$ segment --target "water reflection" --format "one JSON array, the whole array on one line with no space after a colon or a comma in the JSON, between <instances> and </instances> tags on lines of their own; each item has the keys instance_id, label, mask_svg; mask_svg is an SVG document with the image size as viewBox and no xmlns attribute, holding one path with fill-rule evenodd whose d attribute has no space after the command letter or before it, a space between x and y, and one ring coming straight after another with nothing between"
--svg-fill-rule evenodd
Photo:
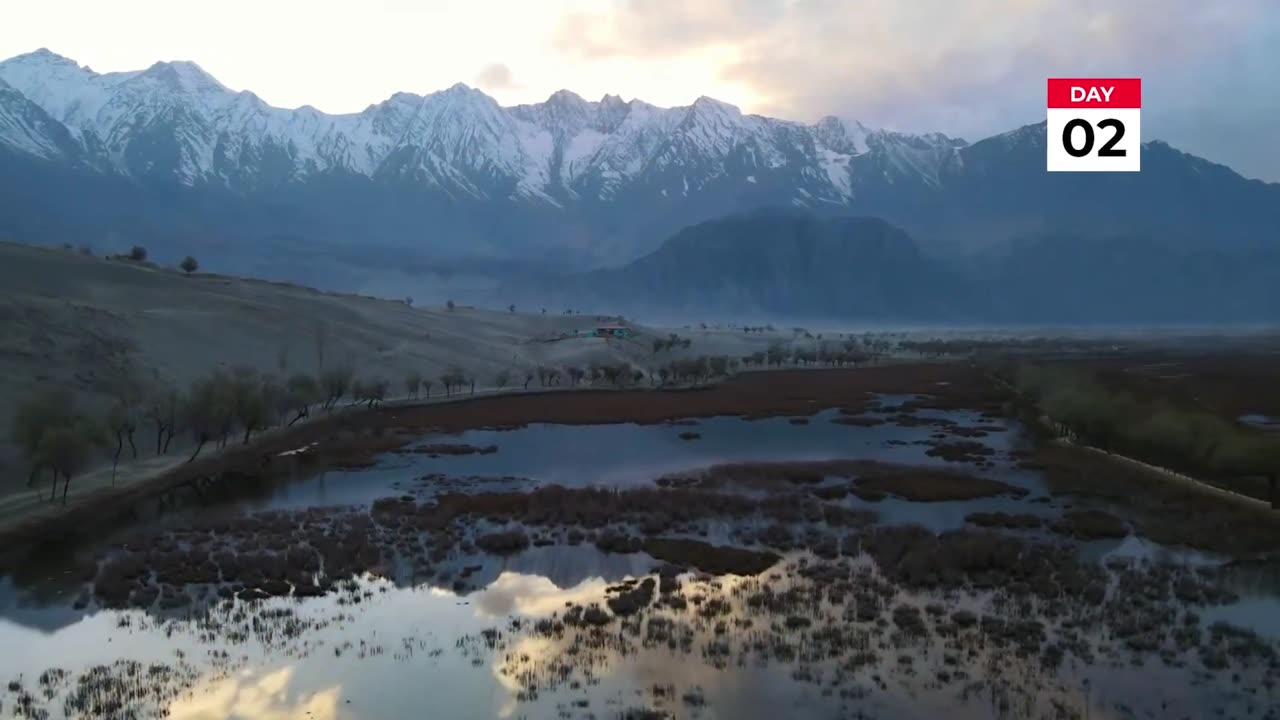
<instances>
[{"instance_id":1,"label":"water reflection","mask_svg":"<svg viewBox=\"0 0 1280 720\"><path fill-rule=\"evenodd\" d=\"M1152 562L1182 566L1198 567L1217 566L1226 562L1227 558L1216 554L1183 547L1173 547L1157 543L1137 535L1129 535L1121 539L1099 540L1082 543L1080 551L1083 557L1093 560L1104 561L1112 559Z\"/></svg>"},{"instance_id":2,"label":"water reflection","mask_svg":"<svg viewBox=\"0 0 1280 720\"><path fill-rule=\"evenodd\" d=\"M351 592L299 601L279 597L256 606L221 602L208 617L138 611L78 611L71 606L79 576L42 564L35 583L0 579L0 648L23 648L21 653L0 653L0 679L17 678L31 691L42 669L60 667L75 674L125 658L172 669L177 698L155 709L177 718L611 717L633 707L659 707L680 717L741 719L866 714L878 717L1028 717L1066 707L1094 717L1122 717L1127 704L1156 717L1169 705L1196 713L1232 703L1230 686L1198 678L1195 670L1175 666L1071 665L1056 676L1030 658L981 646L959 660L952 639L905 637L890 611L896 604L924 607L940 597L895 590L886 595L879 623L851 622L836 600L820 591L804 606L772 615L750 612L743 601L752 581L728 577L713 582L684 578L688 609L663 609L641 622L612 620L604 629L579 628L561 635L534 632L532 620L605 601L608 587L652 573L658 562L644 554L607 554L585 544L532 547L508 557L459 552L433 566L461 583L424 584L403 568L390 579L365 579ZM693 427L665 425L535 426L510 432L482 431L420 441L499 445L497 454L460 456L387 455L374 470L312 477L221 508L225 513L250 508L366 503L374 498L411 491L421 475L524 477L535 483L606 485L649 484L656 476L720 462L802 460L855 457L940 466L946 462L924 454L938 427L889 424L859 427L830 423L836 413L824 411L802 426L783 419L710 418ZM980 471L1032 491L1026 499L1001 497L959 502L864 501L850 497L844 502L877 511L883 523L916 523L937 531L959 528L976 511L1057 515L1058 504L1026 501L1045 490L1039 476L1014 468L1005 454L1017 445L1016 434L1004 426L981 439L997 450L994 467ZM1280 639L1280 608L1274 584L1241 582L1236 605L1203 608L1204 625L1223 619ZM1133 536L1081 545L1085 558L1194 566L1222 564L1223 557L1166 547ZM1011 612L989 594L947 598L953 605L984 613ZM712 521L705 526L710 540L724 544L744 521ZM970 412L918 411L921 417L947 418L963 425L993 424ZM838 634L850 643L834 656L805 654ZM479 492L528 487L531 482L509 478L477 484ZM876 656L875 663L845 668L854 645ZM704 613L715 597L733 602L731 613ZM59 710L69 685L52 688L48 707ZM702 434L696 441L678 438L689 429ZM845 599L863 589L855 584L840 594ZM881 399L887 406L912 399L905 397ZM1020 620L1038 611L1018 608ZM801 582L791 573L781 583Z\"/></svg>"},{"instance_id":3,"label":"water reflection","mask_svg":"<svg viewBox=\"0 0 1280 720\"><path fill-rule=\"evenodd\" d=\"M286 666L273 671L244 671L231 678L218 681L204 681L192 689L190 696L182 698L168 707L168 715L175 720L220 720L225 719L266 720L327 720L338 719L342 690L336 686L311 694L304 698L294 698L290 689L296 670L295 666Z\"/></svg>"},{"instance_id":4,"label":"water reflection","mask_svg":"<svg viewBox=\"0 0 1280 720\"><path fill-rule=\"evenodd\" d=\"M313 506L365 504L376 498L417 489L412 479L431 473L487 479L479 487L484 491L528 488L528 484L501 478L512 477L568 486L615 486L644 485L665 474L723 462L812 460L855 457L898 463L946 467L946 461L925 454L939 429L930 425L902 426L889 422L868 428L831 423L839 411L827 410L810 417L808 425L793 425L787 417L747 420L733 416L699 419L697 426L620 424L577 426L537 424L513 431L478 430L450 436L429 435L414 443L415 447L445 442L478 446L497 445L498 453L433 457L410 454L388 454L373 468L357 471L332 471L273 489L270 496L243 502L241 506L293 508ZM1016 446L1017 439L1010 427L968 411L920 411L915 415L945 419L963 426L981 425L992 429L982 442L1002 454ZM1002 462L994 474L1043 490L1034 473L1019 471ZM693 440L680 439L680 433L694 431L701 436Z\"/></svg>"},{"instance_id":5,"label":"water reflection","mask_svg":"<svg viewBox=\"0 0 1280 720\"><path fill-rule=\"evenodd\" d=\"M49 634L0 620L0 646L25 648L23 653L0 654L0 677L31 679L45 667L62 667L74 673L122 658L192 667L191 680L164 711L175 718L500 717L611 716L631 707L659 707L680 717L762 718L843 715L859 709L876 717L992 717L1003 704L1006 717L1037 716L1058 704L1110 718L1121 703L1150 710L1168 703L1202 709L1237 700L1237 689L1192 679L1192 670L1157 666L1126 670L1076 665L1055 675L1030 658L975 644L959 669L947 658L957 649L941 635L903 636L894 626L847 622L821 588L788 573L776 592L799 591L799 605L775 613L754 607L746 600L763 587L760 580L725 577L713 581L684 576L684 597L701 599L683 611L655 607L641 620L565 630L562 634L535 631L531 620L564 613L567 606L603 604L608 587L625 578L588 577L565 587L540 574L501 570L479 590L466 596L433 586L399 587L386 580L367 579L357 593L293 602L283 598L266 602L236 622L260 629L241 638L226 629L247 607L234 603L205 631L193 620L164 619L141 611L99 612ZM990 593L951 598L952 607L970 607L981 613L1007 613ZM898 591L884 608L937 603L942 596ZM935 680L960 670L983 683L981 691L956 695L961 686ZM874 664L856 671L841 669L860 642L877 657ZM286 612L306 624L296 635L264 632ZM827 655L833 632L846 635L837 654ZM574 562L575 567L618 568L602 557L595 562ZM724 598L731 610L707 612L714 598ZM1245 603L1245 613L1264 618L1269 610ZM534 552L523 563L556 562ZM1219 616L1213 608L1204 610L1206 624ZM1223 616L1238 620L1238 612L1223 610Z\"/></svg>"}]
</instances>

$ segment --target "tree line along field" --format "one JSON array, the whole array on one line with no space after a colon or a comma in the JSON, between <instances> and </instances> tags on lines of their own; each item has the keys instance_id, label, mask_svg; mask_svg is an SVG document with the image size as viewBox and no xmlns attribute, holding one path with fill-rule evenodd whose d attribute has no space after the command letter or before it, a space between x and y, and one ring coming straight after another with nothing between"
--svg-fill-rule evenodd
<instances>
[{"instance_id":1,"label":"tree line along field","mask_svg":"<svg viewBox=\"0 0 1280 720\"><path fill-rule=\"evenodd\" d=\"M66 503L72 480L98 462L110 459L113 485L117 466L122 458L134 459L153 450L156 457L167 454L175 437L186 436L192 450L186 461L194 461L209 443L221 449L234 442L248 446L255 433L275 427L288 427L311 417L313 411L332 413L344 406L360 405L372 409L395 394L412 402L467 392L474 397L478 376L454 365L434 379L414 370L406 374L397 388L382 376L358 377L352 365L337 365L315 375L299 372L283 377L242 366L227 370L217 369L194 380L186 390L147 384L136 379L117 383L110 393L114 400L103 414L80 408L71 392L61 387L45 388L25 398L14 411L11 437L22 453L29 488L37 486L47 476L51 483L50 500L56 499L60 481L62 503ZM501 370L485 382L498 391L516 387L526 390L536 381L538 387L596 387L619 388L676 383L686 386L712 381L735 372L745 360L720 355L673 359L650 373L627 363Z\"/></svg>"},{"instance_id":2,"label":"tree line along field","mask_svg":"<svg viewBox=\"0 0 1280 720\"><path fill-rule=\"evenodd\" d=\"M1241 425L1232 414L1280 408L1280 399L1259 388L1274 388L1275 367L1264 358L1243 353L1185 357L1154 353L1063 359L1062 351L1100 348L1096 341L1029 339L913 339L845 335L827 339L804 332L797 341L771 343L766 349L738 357L711 354L662 360L663 353L690 346L692 340L672 334L654 339L646 368L629 363L525 367L502 370L479 381L493 389L541 387L661 387L702 383L750 368L860 367L875 362L883 353L979 363L1016 390L1021 401L1049 419L1049 429L1057 435L1229 486L1247 494L1274 501L1277 470L1280 466L1280 434ZM333 412L340 404L373 407L393 396L415 401L475 391L478 374L453 365L436 377L412 370L394 383L378 373L359 378L351 364L339 364L315 374L286 372L287 360L280 359L280 373L263 373L246 366L212 371L181 389L128 377L118 378L108 394L114 399L104 413L78 407L73 395L63 388L46 388L24 399L13 413L12 439L22 454L29 489L50 479L49 499L67 498L72 480L96 464L111 462L113 485L116 465L153 449L156 456L167 454L175 437L185 438L191 461L210 443L221 449L234 440L247 445L255 432L308 419L313 410Z\"/></svg>"},{"instance_id":3,"label":"tree line along field","mask_svg":"<svg viewBox=\"0 0 1280 720\"><path fill-rule=\"evenodd\" d=\"M1279 407L1262 387L1275 387L1280 370L1256 357L1226 355L1182 360L1166 358L1154 363L1149 356L1123 364L1114 360L1046 363L1007 363L996 374L1016 390L1025 407L1035 410L1032 422L1043 422L1052 434L1169 469L1271 502L1274 507L1280 507L1277 479L1280 475L1280 433L1240 422L1246 408L1269 414ZM1233 375L1231 369L1248 368L1256 373Z\"/></svg>"}]
</instances>

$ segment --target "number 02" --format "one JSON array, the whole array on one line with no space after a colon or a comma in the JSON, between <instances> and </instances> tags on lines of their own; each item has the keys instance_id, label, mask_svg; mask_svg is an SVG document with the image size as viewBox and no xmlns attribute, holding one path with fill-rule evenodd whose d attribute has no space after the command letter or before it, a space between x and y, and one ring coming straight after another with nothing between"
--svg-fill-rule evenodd
<instances>
[{"instance_id":1,"label":"number 02","mask_svg":"<svg viewBox=\"0 0 1280 720\"><path fill-rule=\"evenodd\" d=\"M1073 157L1083 157L1088 155L1092 152L1095 140L1092 124L1082 119L1076 118L1066 123L1063 130L1062 143L1066 152ZM1126 157L1126 150L1113 147L1123 138L1125 131L1125 126L1119 119L1109 118L1098 122L1098 128L1114 129L1114 135L1100 147L1098 153L1099 157ZM1084 144L1080 147L1076 147L1073 142L1073 132L1077 127L1084 132Z\"/></svg>"}]
</instances>

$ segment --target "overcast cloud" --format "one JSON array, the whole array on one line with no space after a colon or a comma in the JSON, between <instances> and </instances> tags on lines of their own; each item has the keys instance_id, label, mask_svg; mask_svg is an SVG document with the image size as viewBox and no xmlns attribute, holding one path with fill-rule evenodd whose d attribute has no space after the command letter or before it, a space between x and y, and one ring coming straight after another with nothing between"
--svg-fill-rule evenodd
<instances>
[{"instance_id":1,"label":"overcast cloud","mask_svg":"<svg viewBox=\"0 0 1280 720\"><path fill-rule=\"evenodd\" d=\"M789 0L624 0L599 11L566 15L555 36L557 48L587 61L621 57L649 58L701 53L713 47L733 58L719 69L723 79L747 88L756 96L754 111L810 121L828 113L860 120L867 124L915 131L938 130L972 140L1043 118L1046 77L1137 76L1144 79L1143 133L1226 163L1251 176L1280 181L1280 2L1272 0L969 0Z\"/></svg>"}]
</instances>

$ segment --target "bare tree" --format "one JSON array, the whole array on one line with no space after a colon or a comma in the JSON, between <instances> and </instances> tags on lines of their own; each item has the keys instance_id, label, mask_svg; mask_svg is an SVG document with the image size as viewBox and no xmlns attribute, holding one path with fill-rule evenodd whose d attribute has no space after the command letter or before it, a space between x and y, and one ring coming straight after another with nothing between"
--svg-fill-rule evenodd
<instances>
[{"instance_id":1,"label":"bare tree","mask_svg":"<svg viewBox=\"0 0 1280 720\"><path fill-rule=\"evenodd\" d=\"M408 396L412 399L417 399L419 394L422 383L422 377L420 373L416 371L412 371L405 377L405 385Z\"/></svg>"},{"instance_id":2,"label":"bare tree","mask_svg":"<svg viewBox=\"0 0 1280 720\"><path fill-rule=\"evenodd\" d=\"M357 386L361 388L361 392L357 396L357 400L363 399L368 408L372 408L377 404L385 400L389 384L385 379L377 378L364 383L358 383Z\"/></svg>"},{"instance_id":3,"label":"bare tree","mask_svg":"<svg viewBox=\"0 0 1280 720\"><path fill-rule=\"evenodd\" d=\"M287 380L285 387L286 391L285 395L288 405L286 412L293 414L293 418L288 421L288 425L291 426L300 420L309 416L311 405L322 400L320 386L313 377L304 373L296 373Z\"/></svg>"},{"instance_id":4,"label":"bare tree","mask_svg":"<svg viewBox=\"0 0 1280 720\"><path fill-rule=\"evenodd\" d=\"M526 371L525 374L523 386L526 391L530 383L534 379L534 375L531 371Z\"/></svg>"},{"instance_id":5,"label":"bare tree","mask_svg":"<svg viewBox=\"0 0 1280 720\"><path fill-rule=\"evenodd\" d=\"M116 402L110 407L106 420L107 430L115 440L115 449L112 456L112 472L111 483L114 488L116 481L118 464L124 445L124 439L127 433L131 432L129 428L135 426L135 422L131 416L133 411L123 402ZM157 447L157 455L159 452L159 441Z\"/></svg>"},{"instance_id":6,"label":"bare tree","mask_svg":"<svg viewBox=\"0 0 1280 720\"><path fill-rule=\"evenodd\" d=\"M177 390L170 388L167 388L150 393L144 411L146 420L150 422L155 429L156 449L156 454L161 455L165 453L172 437L176 434L179 410L179 399Z\"/></svg>"},{"instance_id":7,"label":"bare tree","mask_svg":"<svg viewBox=\"0 0 1280 720\"><path fill-rule=\"evenodd\" d=\"M332 408L349 392L354 376L354 370L349 366L339 366L323 372L320 377L320 388L324 395L323 408L328 409Z\"/></svg>"},{"instance_id":8,"label":"bare tree","mask_svg":"<svg viewBox=\"0 0 1280 720\"><path fill-rule=\"evenodd\" d=\"M42 436L40 443L40 453L42 462L53 472L54 478L52 499L56 496L58 475L64 478L62 501L66 505L71 480L88 466L95 446L101 444L102 437L98 429L84 417L78 417L70 424L52 428Z\"/></svg>"},{"instance_id":9,"label":"bare tree","mask_svg":"<svg viewBox=\"0 0 1280 720\"><path fill-rule=\"evenodd\" d=\"M447 395L451 395L454 389L460 389L467 381L466 375L460 367L455 365L449 367L444 374L441 375L440 380L445 389Z\"/></svg>"},{"instance_id":10,"label":"bare tree","mask_svg":"<svg viewBox=\"0 0 1280 720\"><path fill-rule=\"evenodd\" d=\"M422 380L423 396L426 400L430 398L430 393L433 382L430 378L423 378Z\"/></svg>"},{"instance_id":11,"label":"bare tree","mask_svg":"<svg viewBox=\"0 0 1280 720\"><path fill-rule=\"evenodd\" d=\"M75 417L74 397L65 389L54 388L40 391L20 403L15 412L11 432L12 441L20 448L28 467L27 487L34 487L42 470L48 469L40 450L42 440L45 434L55 428L71 424Z\"/></svg>"},{"instance_id":12,"label":"bare tree","mask_svg":"<svg viewBox=\"0 0 1280 720\"><path fill-rule=\"evenodd\" d=\"M503 389L511 382L511 373L507 370L502 370L496 375L495 382L495 386L499 389Z\"/></svg>"},{"instance_id":13,"label":"bare tree","mask_svg":"<svg viewBox=\"0 0 1280 720\"><path fill-rule=\"evenodd\" d=\"M717 377L721 377L728 374L729 359L727 356L720 355L709 357L709 371L712 376Z\"/></svg>"},{"instance_id":14,"label":"bare tree","mask_svg":"<svg viewBox=\"0 0 1280 720\"><path fill-rule=\"evenodd\" d=\"M244 432L242 444L248 445L252 432L265 428L269 421L271 408L266 395L263 381L252 368L238 367L234 369L229 388L232 414Z\"/></svg>"},{"instance_id":15,"label":"bare tree","mask_svg":"<svg viewBox=\"0 0 1280 720\"><path fill-rule=\"evenodd\" d=\"M182 410L184 426L189 430L197 446L186 462L193 462L204 446L217 437L218 432L227 424L225 418L231 414L224 392L225 378L218 373L214 373L209 376L197 379L192 383Z\"/></svg>"},{"instance_id":16,"label":"bare tree","mask_svg":"<svg viewBox=\"0 0 1280 720\"><path fill-rule=\"evenodd\" d=\"M453 300L450 299L446 301L446 306L447 310L451 312L455 310L456 306Z\"/></svg>"}]
</instances>

